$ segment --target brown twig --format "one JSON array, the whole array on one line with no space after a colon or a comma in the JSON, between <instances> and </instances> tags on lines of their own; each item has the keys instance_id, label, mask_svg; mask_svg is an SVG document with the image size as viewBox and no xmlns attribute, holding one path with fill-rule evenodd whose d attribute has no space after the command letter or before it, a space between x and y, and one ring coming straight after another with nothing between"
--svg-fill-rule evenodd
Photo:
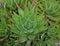
<instances>
[{"instance_id":1,"label":"brown twig","mask_svg":"<svg viewBox=\"0 0 60 46\"><path fill-rule=\"evenodd\" d=\"M19 3L16 3L16 7L19 8L21 7L17 4Z\"/></svg>"},{"instance_id":2,"label":"brown twig","mask_svg":"<svg viewBox=\"0 0 60 46\"><path fill-rule=\"evenodd\" d=\"M6 1L4 4L4 8L5 10L7 6L6 5Z\"/></svg>"}]
</instances>

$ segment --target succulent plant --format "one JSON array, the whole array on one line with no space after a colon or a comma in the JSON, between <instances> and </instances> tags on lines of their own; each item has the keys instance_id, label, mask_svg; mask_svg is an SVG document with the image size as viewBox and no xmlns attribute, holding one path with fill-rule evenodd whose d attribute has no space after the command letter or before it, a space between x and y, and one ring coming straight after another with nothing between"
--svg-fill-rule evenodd
<instances>
[{"instance_id":1,"label":"succulent plant","mask_svg":"<svg viewBox=\"0 0 60 46\"><path fill-rule=\"evenodd\" d=\"M0 0L0 46L56 46L56 42L60 39L60 12L59 14L60 10L60 1L58 0Z\"/></svg>"}]
</instances>

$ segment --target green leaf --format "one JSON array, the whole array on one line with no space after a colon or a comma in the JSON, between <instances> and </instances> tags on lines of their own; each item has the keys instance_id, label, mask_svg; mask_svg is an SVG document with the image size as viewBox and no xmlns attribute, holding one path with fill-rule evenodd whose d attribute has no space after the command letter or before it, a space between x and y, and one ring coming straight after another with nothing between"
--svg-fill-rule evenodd
<instances>
[{"instance_id":1,"label":"green leaf","mask_svg":"<svg viewBox=\"0 0 60 46\"><path fill-rule=\"evenodd\" d=\"M22 43L26 41L27 39L28 38L24 35L23 35L19 37L19 41Z\"/></svg>"}]
</instances>

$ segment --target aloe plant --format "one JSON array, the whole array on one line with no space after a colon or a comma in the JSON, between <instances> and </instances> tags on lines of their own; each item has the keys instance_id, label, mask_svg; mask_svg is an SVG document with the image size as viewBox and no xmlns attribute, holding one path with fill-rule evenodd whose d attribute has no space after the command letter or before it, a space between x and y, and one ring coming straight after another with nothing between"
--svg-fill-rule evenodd
<instances>
[{"instance_id":1,"label":"aloe plant","mask_svg":"<svg viewBox=\"0 0 60 46\"><path fill-rule=\"evenodd\" d=\"M30 0L1 0L0 3L0 46L56 46L57 41L60 39L60 12L59 14L60 10L60 6L59 2L60 2L59 0L55 1L57 0L32 0L34 1Z\"/></svg>"}]
</instances>

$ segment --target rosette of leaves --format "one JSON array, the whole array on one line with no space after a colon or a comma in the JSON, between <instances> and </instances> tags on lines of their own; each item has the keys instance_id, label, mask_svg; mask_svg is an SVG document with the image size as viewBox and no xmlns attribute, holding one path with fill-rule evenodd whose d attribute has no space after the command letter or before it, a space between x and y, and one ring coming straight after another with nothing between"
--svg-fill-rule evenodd
<instances>
[{"instance_id":1,"label":"rosette of leaves","mask_svg":"<svg viewBox=\"0 0 60 46\"><path fill-rule=\"evenodd\" d=\"M39 12L37 13L41 12L40 13L44 14L45 18L46 16L46 20L49 24L50 22L50 25L54 25L55 23L55 28L57 24L59 29L60 27L59 25L60 21L60 12L59 14L60 10L60 5L58 1L59 0L55 1L57 0L39 0L39 2L38 9L41 9L37 11ZM56 27L55 29L57 29ZM60 31L59 30L59 32L60 32ZM57 33L58 33L58 32L57 31Z\"/></svg>"},{"instance_id":2,"label":"rosette of leaves","mask_svg":"<svg viewBox=\"0 0 60 46\"><path fill-rule=\"evenodd\" d=\"M55 43L56 41L55 42L56 38L60 38L60 33L59 33L60 32L60 29L59 28L60 28L60 15L59 12L60 12L59 8L60 9L60 5L59 2L55 0L38 0L38 9L37 9L37 13L39 15L39 14L43 14L45 16L45 18L48 24L48 29L45 31L46 32L41 34L41 37L43 39L43 42L38 42L37 45L35 44L36 46L40 46L40 44L39 43L44 43L44 45L41 44L41 46L45 46L46 44L47 46L55 46ZM53 43L50 41L51 40L53 41ZM45 37L46 35L47 37ZM45 34L45 33L47 33ZM44 39L46 39L44 40ZM45 42L45 41L47 41ZM54 3L53 3L54 2ZM47 34L47 35L46 34ZM45 37L45 38L44 38ZM49 42L48 42L49 41ZM46 42L47 42L47 43ZM39 44L39 45L38 44Z\"/></svg>"},{"instance_id":3,"label":"rosette of leaves","mask_svg":"<svg viewBox=\"0 0 60 46\"><path fill-rule=\"evenodd\" d=\"M60 13L59 15L60 9L59 11L60 7L59 3L55 0L48 0L47 2L46 0L45 6L46 12L45 12L47 17L51 19L51 20L60 21ZM53 4L53 2L54 2L54 3Z\"/></svg>"},{"instance_id":4,"label":"rosette of leaves","mask_svg":"<svg viewBox=\"0 0 60 46\"><path fill-rule=\"evenodd\" d=\"M31 46L29 45L33 46L55 46L55 44L56 40L55 42L57 36L58 37L60 38L60 22L59 24L60 20L60 13L59 15L60 10L60 6L59 1L53 0L39 0L35 3L37 4L35 6L34 3L35 0L32 2L31 1L33 0L26 1L28 0L2 0L0 1L4 3L1 4L5 6L4 7L3 9L0 9L0 28L1 34L0 32L1 36L7 36L8 34L8 37L3 41L5 42L2 42L3 43L2 44L1 44L1 42L0 41L0 46L4 45L2 46L15 46L19 45L17 46ZM11 30L9 28L9 31L7 31L8 27L6 26L10 26ZM19 44L19 43L23 43L21 44ZM37 12L36 10L37 7ZM12 11L12 15L11 13ZM18 44L15 44L17 43L18 43ZM24 6L26 7L23 7ZM32 42L32 45L31 44Z\"/></svg>"},{"instance_id":5,"label":"rosette of leaves","mask_svg":"<svg viewBox=\"0 0 60 46\"><path fill-rule=\"evenodd\" d=\"M47 14L46 15L51 20L51 23L53 25L55 24L55 30L58 35L56 36L60 38L59 34L60 35L60 33L57 33L60 32L60 29L59 29L60 28L59 22L60 23L60 13L59 12L60 12L60 5L59 2L56 1L56 0L50 0L48 2L51 2L51 3L48 3L46 4L46 8L48 11L46 12ZM50 11L49 14L47 12ZM58 24L55 24L55 23L58 23ZM49 6L47 4L49 4ZM55 23L53 21L55 21ZM53 2L55 2L53 3Z\"/></svg>"},{"instance_id":6,"label":"rosette of leaves","mask_svg":"<svg viewBox=\"0 0 60 46\"><path fill-rule=\"evenodd\" d=\"M24 10L20 8L18 9L18 12L19 14L15 13L15 12L13 12L14 14L12 15L12 20L14 23L11 27L12 28L12 31L11 32L15 34L19 37L17 40L19 40L20 42L23 42L29 39L29 40L33 40L39 32L42 32L45 31L47 29L47 23L45 22L44 15L43 14L41 14L38 16L36 15L36 13L34 12L35 7L32 8L32 5L30 5L30 9L28 8L27 9L24 9ZM32 9L31 9L32 8Z\"/></svg>"},{"instance_id":7,"label":"rosette of leaves","mask_svg":"<svg viewBox=\"0 0 60 46\"><path fill-rule=\"evenodd\" d=\"M44 0L46 1L42 0L43 1L40 0L39 2L39 6L38 6L40 10L38 11L41 13L45 12L44 13L44 15L45 15L50 19L54 21L60 21L60 13L59 15L60 10L58 9L60 9L60 5L58 1L54 0ZM53 2L54 2L54 3L53 4Z\"/></svg>"}]
</instances>

